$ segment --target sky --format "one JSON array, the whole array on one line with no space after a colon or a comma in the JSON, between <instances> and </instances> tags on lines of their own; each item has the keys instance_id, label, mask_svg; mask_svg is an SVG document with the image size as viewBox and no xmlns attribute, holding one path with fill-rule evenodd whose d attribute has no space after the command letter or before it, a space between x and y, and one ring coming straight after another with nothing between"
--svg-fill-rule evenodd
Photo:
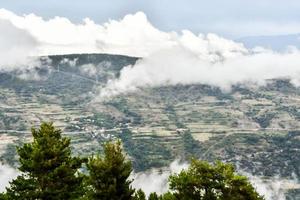
<instances>
[{"instance_id":1,"label":"sky","mask_svg":"<svg viewBox=\"0 0 300 200\"><path fill-rule=\"evenodd\" d=\"M34 13L39 16L48 19L58 16L66 17L75 23L80 23L83 19L87 17L100 24L106 22L110 19L120 19L129 14L133 14L139 11L144 12L152 24L159 29L165 31L179 31L184 29L188 29L195 33L208 33L212 32L228 38L236 39L241 37L257 35L273 35L292 34L300 32L300 1L296 0L253 0L249 1L241 0L190 0L186 1L182 0L153 0L149 1L133 0L41 0L1 0L0 7L11 11L19 15Z\"/></svg>"}]
</instances>

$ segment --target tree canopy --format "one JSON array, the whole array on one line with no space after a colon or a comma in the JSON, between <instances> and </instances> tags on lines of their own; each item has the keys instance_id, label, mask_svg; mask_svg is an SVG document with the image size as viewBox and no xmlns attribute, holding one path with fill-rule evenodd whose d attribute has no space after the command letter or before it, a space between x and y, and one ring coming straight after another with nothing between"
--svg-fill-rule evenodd
<instances>
[{"instance_id":1,"label":"tree canopy","mask_svg":"<svg viewBox=\"0 0 300 200\"><path fill-rule=\"evenodd\" d=\"M84 161L85 160L78 157L72 157L70 146L70 139L61 136L61 130L55 128L52 123L42 123L39 130L32 128L33 142L25 144L17 149L19 157L19 162L20 166L19 169L21 173L17 178L10 183L10 187L7 190L7 198L10 199L73 199L78 197L82 194L81 187L82 177L78 176L78 171Z\"/></svg>"},{"instance_id":2,"label":"tree canopy","mask_svg":"<svg viewBox=\"0 0 300 200\"><path fill-rule=\"evenodd\" d=\"M196 199L203 200L259 200L263 199L255 190L248 180L245 176L237 175L235 172L233 165L223 163L219 161L212 165L205 161L193 159L189 168L177 174L170 176L169 180L170 182L170 188L175 199L188 200Z\"/></svg>"},{"instance_id":3,"label":"tree canopy","mask_svg":"<svg viewBox=\"0 0 300 200\"><path fill-rule=\"evenodd\" d=\"M21 174L11 182L5 193L0 194L0 199L9 200L21 199L32 200L66 200L70 199L93 200L147 200L145 193L140 189L138 190L132 189L130 176L133 170L131 162L123 152L121 141L111 142L103 144L103 155L90 156L89 158L81 158L72 155L70 144L70 139L62 136L61 130L54 127L52 123L42 123L39 129L32 129L33 141L25 144L17 149L19 157L19 169ZM231 164L227 164L220 162L213 164L203 161L192 159L189 169L181 171L179 174L174 174L169 177L169 186L170 190L166 193L161 195L154 193L149 194L148 200L259 200L264 199L255 190L246 177L236 174L234 168Z\"/></svg>"},{"instance_id":4,"label":"tree canopy","mask_svg":"<svg viewBox=\"0 0 300 200\"><path fill-rule=\"evenodd\" d=\"M92 189L91 190L88 195L89 199L114 200L128 200L132 199L134 191L130 185L131 183L129 177L132 171L131 162L126 159L122 152L121 142L117 141L116 143L106 143L104 146L104 157L98 156L90 158L87 164L88 172L89 170L88 182Z\"/></svg>"}]
</instances>

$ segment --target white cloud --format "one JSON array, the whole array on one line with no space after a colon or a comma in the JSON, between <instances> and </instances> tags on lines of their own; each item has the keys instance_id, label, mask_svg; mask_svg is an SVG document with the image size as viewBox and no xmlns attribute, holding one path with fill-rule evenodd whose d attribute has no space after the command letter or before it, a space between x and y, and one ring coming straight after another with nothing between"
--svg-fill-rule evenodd
<instances>
[{"instance_id":1,"label":"white cloud","mask_svg":"<svg viewBox=\"0 0 300 200\"><path fill-rule=\"evenodd\" d=\"M84 64L86 65L82 65L80 68L81 73L82 73L91 77L96 75L97 74L97 70L96 66L95 66L92 64Z\"/></svg>"},{"instance_id":2,"label":"white cloud","mask_svg":"<svg viewBox=\"0 0 300 200\"><path fill-rule=\"evenodd\" d=\"M119 21L111 20L103 25L97 24L93 21L87 18L80 24L74 24L66 18L58 17L48 20L42 18L33 14L21 16L18 16L11 12L4 9L0 9L0 19L6 19L19 28L27 31L37 39L41 44L39 54L55 54L78 53L104 52L109 53L122 54L140 56L144 56L155 49L170 45L172 34L162 32L152 26L144 13L140 12L133 15L127 15Z\"/></svg>"},{"instance_id":3,"label":"white cloud","mask_svg":"<svg viewBox=\"0 0 300 200\"><path fill-rule=\"evenodd\" d=\"M250 179L249 180L253 185L256 189L259 194L264 195L265 199L268 200L275 200L273 199L280 200L286 200L287 196L291 198L288 193L286 193L288 189L293 189L299 188L298 180L297 180L296 176L291 179L285 179L278 177L267 178L256 176L254 176L248 173L244 172L239 172Z\"/></svg>"},{"instance_id":4,"label":"white cloud","mask_svg":"<svg viewBox=\"0 0 300 200\"><path fill-rule=\"evenodd\" d=\"M133 180L132 186L137 189L142 189L148 197L149 193L155 192L159 194L162 194L168 191L168 177L172 174L180 173L182 169L187 169L189 166L189 164L185 162L179 162L178 160L174 160L168 167L159 169L153 169L149 171L135 174L132 175ZM248 177L250 182L251 182L258 193L264 196L266 200L285 200L286 196L285 192L290 188L295 188L300 187L296 178L292 179L283 179L278 177L266 178L253 175L240 170L238 173Z\"/></svg>"},{"instance_id":5,"label":"white cloud","mask_svg":"<svg viewBox=\"0 0 300 200\"><path fill-rule=\"evenodd\" d=\"M0 165L0 192L4 192L6 187L10 186L9 185L9 182L17 177L19 174L16 170L10 167L4 165Z\"/></svg>"},{"instance_id":6,"label":"white cloud","mask_svg":"<svg viewBox=\"0 0 300 200\"><path fill-rule=\"evenodd\" d=\"M205 36L201 34L197 36L188 31L184 31L180 34L173 32L163 32L154 27L148 20L146 16L142 11L135 14L128 14L123 19L117 20L112 20L103 24L97 24L92 20L87 18L80 24L75 24L66 18L61 17L57 17L47 20L33 14L19 16L5 9L0 9L0 18L9 21L16 27L30 33L40 43L39 50L39 54L47 55L52 54L81 53L87 53L96 52L121 54L144 57L161 49L175 47L173 46L183 45L193 49L198 48L197 51L208 51L207 47L208 45L220 48L220 45L226 45L220 49L230 51L233 46L237 50L242 48L242 44L237 44L229 40L223 39L213 34Z\"/></svg>"},{"instance_id":7,"label":"white cloud","mask_svg":"<svg viewBox=\"0 0 300 200\"><path fill-rule=\"evenodd\" d=\"M136 90L140 87L173 84L187 84L196 83L209 84L227 90L234 84L242 84L253 83L263 84L266 79L281 78L291 78L294 85L299 85L300 80L300 52L296 50L281 54L261 49L259 51L246 49L243 45L213 34L195 34L185 29L181 33L160 31L151 24L144 13L140 12L132 15L130 14L119 20L112 20L103 24L97 24L89 19L84 19L81 24L75 24L66 18L57 17L47 20L33 14L19 16L4 9L0 9L0 20L5 20L6 25L0 24L0 29L5 31L0 35L6 43L0 51L4 58L12 58L17 57L26 58L30 55L75 53L106 53L121 54L144 57L134 66L128 66L123 69L119 78L110 80L105 88L101 90L100 98ZM98 70L89 67L84 70L90 76ZM10 54L6 49L12 49ZM16 38L21 39L16 43Z\"/></svg>"},{"instance_id":8,"label":"white cloud","mask_svg":"<svg viewBox=\"0 0 300 200\"><path fill-rule=\"evenodd\" d=\"M36 69L41 66L41 61L36 56L38 52L39 45L40 45L36 38L30 34L27 30L22 29L14 25L10 20L0 18L0 72L8 72L15 71L14 75L20 78L25 79L39 79L40 77L38 74ZM42 67L49 67L46 65Z\"/></svg>"},{"instance_id":9,"label":"white cloud","mask_svg":"<svg viewBox=\"0 0 300 200\"><path fill-rule=\"evenodd\" d=\"M162 194L168 191L168 179L170 175L174 173L179 173L181 170L189 168L187 163L183 163L178 160L174 160L168 167L160 169L153 169L149 171L133 174L132 177L134 180L132 184L133 187L138 189L142 189L148 197L149 193L155 192L159 194Z\"/></svg>"},{"instance_id":10,"label":"white cloud","mask_svg":"<svg viewBox=\"0 0 300 200\"><path fill-rule=\"evenodd\" d=\"M226 52L201 54L198 54L186 48L173 48L157 52L139 61L136 65L123 68L118 79L112 80L107 83L106 87L101 90L98 100L104 99L107 97L137 90L140 87L182 84L206 84L216 86L226 90L230 90L231 86L237 84L254 84L263 85L267 79L285 78L289 78L296 86L300 86L300 52L297 50L281 54L270 51L262 51L258 53L254 53L243 55L239 53L233 56L230 52L226 56Z\"/></svg>"},{"instance_id":11,"label":"white cloud","mask_svg":"<svg viewBox=\"0 0 300 200\"><path fill-rule=\"evenodd\" d=\"M29 56L34 55L38 44L34 37L30 35L27 31L19 28L15 26L8 20L0 19L0 71L4 69L11 68L11 69L22 66L30 61Z\"/></svg>"},{"instance_id":12,"label":"white cloud","mask_svg":"<svg viewBox=\"0 0 300 200\"><path fill-rule=\"evenodd\" d=\"M175 160L167 167L159 169L153 169L149 171L137 173L133 173L131 177L134 180L132 184L133 188L142 189L148 196L151 192L155 192L159 194L162 194L168 191L168 178L171 174L178 173L182 170L188 168L189 164L185 162L181 162L177 160ZM264 196L268 200L278 199L279 200L285 200L285 189L299 186L297 179L291 180L283 179L276 177L269 179L265 179L262 177L254 176L250 174L245 172L240 172L244 175L247 176L258 192ZM10 167L4 165L0 165L0 192L4 192L5 188L9 186L9 182L16 178L20 174L17 170Z\"/></svg>"}]
</instances>

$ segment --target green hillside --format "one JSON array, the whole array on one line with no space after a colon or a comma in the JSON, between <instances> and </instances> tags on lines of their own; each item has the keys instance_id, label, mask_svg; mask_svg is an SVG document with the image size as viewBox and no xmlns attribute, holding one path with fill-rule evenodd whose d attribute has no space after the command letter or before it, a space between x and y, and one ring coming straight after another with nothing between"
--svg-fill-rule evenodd
<instances>
[{"instance_id":1,"label":"green hillside","mask_svg":"<svg viewBox=\"0 0 300 200\"><path fill-rule=\"evenodd\" d=\"M165 86L153 88L145 88L133 93L122 95L96 103L92 101L98 93L100 87L104 87L108 80L117 78L121 69L125 66L134 64L138 58L115 55L95 54L50 56L51 63L44 58L40 58L45 65L34 70L40 76L39 80L22 79L20 75L25 72L15 71L8 73L0 72L0 157L2 162L13 166L17 165L15 154L15 146L26 141L30 140L30 127L39 125L43 121L53 121L56 126L63 129L65 134L72 138L72 146L77 155L88 155L102 150L100 144L104 141L121 138L125 149L132 160L135 171L142 171L155 167L162 167L167 165L177 158L184 160L193 156L209 161L220 160L233 163L241 170L268 178L279 176L285 179L300 178L300 88L296 88L287 80L269 80L266 86L248 88L240 85L234 86L231 92L224 93L219 89L211 86L198 84L186 85ZM284 189L293 189L294 194L299 196L300 186L287 184Z\"/></svg>"}]
</instances>

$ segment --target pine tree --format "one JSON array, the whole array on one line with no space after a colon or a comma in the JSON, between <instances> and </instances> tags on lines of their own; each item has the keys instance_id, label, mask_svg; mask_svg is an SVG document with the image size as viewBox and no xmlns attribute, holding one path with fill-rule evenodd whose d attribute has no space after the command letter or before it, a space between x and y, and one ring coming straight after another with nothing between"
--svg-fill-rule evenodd
<instances>
[{"instance_id":1,"label":"pine tree","mask_svg":"<svg viewBox=\"0 0 300 200\"><path fill-rule=\"evenodd\" d=\"M87 166L89 173L88 182L90 186L91 190L87 193L88 199L115 200L129 200L133 199L134 189L130 186L131 182L129 179L132 169L131 162L126 160L125 156L122 153L121 141L114 143L106 143L104 146L104 157L97 156L89 159Z\"/></svg>"},{"instance_id":2,"label":"pine tree","mask_svg":"<svg viewBox=\"0 0 300 200\"><path fill-rule=\"evenodd\" d=\"M133 200L146 200L146 196L144 192L140 189L139 189L135 192Z\"/></svg>"},{"instance_id":3,"label":"pine tree","mask_svg":"<svg viewBox=\"0 0 300 200\"><path fill-rule=\"evenodd\" d=\"M263 199L255 190L246 177L242 176L236 174L232 165L218 162L214 165L212 165L207 162L193 159L188 170L184 170L177 175L173 175L169 177L170 183L170 188L174 197L179 200L186 199L211 200L216 200L220 199L225 200L261 200Z\"/></svg>"},{"instance_id":4,"label":"pine tree","mask_svg":"<svg viewBox=\"0 0 300 200\"><path fill-rule=\"evenodd\" d=\"M159 197L159 200L178 200L174 195L174 193L173 195L170 191L164 194ZM197 198L196 198L197 200L199 199ZM188 199L191 200L193 199Z\"/></svg>"},{"instance_id":5,"label":"pine tree","mask_svg":"<svg viewBox=\"0 0 300 200\"><path fill-rule=\"evenodd\" d=\"M150 194L148 198L148 200L159 200L159 195L158 197L157 193L154 192Z\"/></svg>"},{"instance_id":6,"label":"pine tree","mask_svg":"<svg viewBox=\"0 0 300 200\"><path fill-rule=\"evenodd\" d=\"M17 149L20 165L19 170L23 173L10 183L10 187L8 188L6 193L7 199L16 199L20 200L24 199L28 200L32 199L47 200L60 200L75 199L81 195L81 185L82 179L80 175L78 175L78 170L84 161L85 160L80 158L71 156L70 139L61 136L61 130L54 127L52 123L42 123L39 130L32 128L33 142L25 144L21 147Z\"/></svg>"}]
</instances>

